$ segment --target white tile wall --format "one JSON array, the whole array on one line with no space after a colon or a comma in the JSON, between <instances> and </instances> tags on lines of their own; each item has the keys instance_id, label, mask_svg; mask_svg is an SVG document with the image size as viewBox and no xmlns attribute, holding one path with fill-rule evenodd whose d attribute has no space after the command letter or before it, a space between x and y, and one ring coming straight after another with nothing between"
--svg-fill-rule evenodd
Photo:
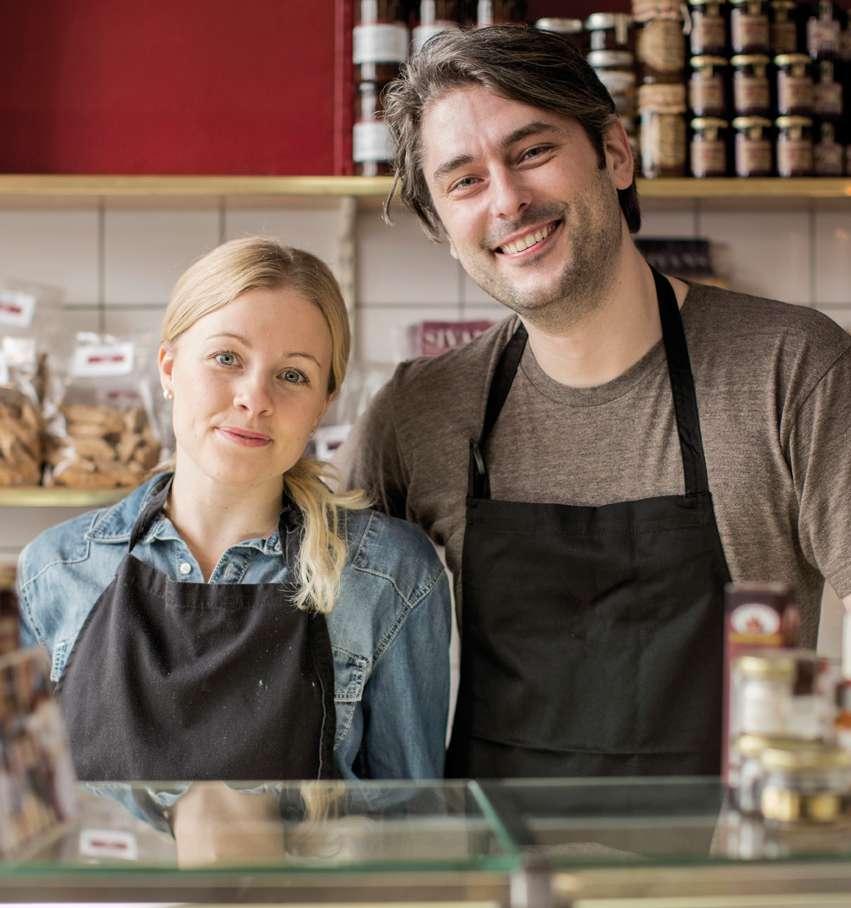
<instances>
[{"instance_id":1,"label":"white tile wall","mask_svg":"<svg viewBox=\"0 0 851 908\"><path fill-rule=\"evenodd\" d=\"M340 225L339 203L322 199L284 208L273 200L233 200L210 198L173 202L141 201L57 203L55 207L25 204L0 208L0 279L11 276L58 286L67 306L64 320L70 330L141 331L156 334L173 281L192 260L222 240L252 233L269 234L318 254L335 268ZM642 236L710 237L718 268L733 288L815 306L851 328L851 202L845 200L791 204L660 201L644 202ZM392 364L404 354L404 327L423 318L501 318L506 311L476 287L449 254L447 246L428 242L413 218L396 211L396 227L384 226L374 205L360 211L357 218L357 264L356 352L360 359ZM0 557L8 557L43 527L78 512L52 509L10 509L0 512ZM829 651L836 652L838 603L827 599L820 643Z\"/></svg>"}]
</instances>

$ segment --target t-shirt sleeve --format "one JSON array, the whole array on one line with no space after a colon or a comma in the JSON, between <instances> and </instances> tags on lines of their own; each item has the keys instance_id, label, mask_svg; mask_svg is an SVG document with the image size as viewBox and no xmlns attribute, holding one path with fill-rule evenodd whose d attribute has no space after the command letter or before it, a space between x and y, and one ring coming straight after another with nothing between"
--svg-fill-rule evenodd
<instances>
[{"instance_id":1,"label":"t-shirt sleeve","mask_svg":"<svg viewBox=\"0 0 851 908\"><path fill-rule=\"evenodd\" d=\"M334 457L334 463L341 476L341 487L345 489L362 488L372 500L375 508L391 516L405 518L407 501L407 475L399 448L394 419L395 405L395 378L389 381L373 398L368 408L356 422L349 437Z\"/></svg>"},{"instance_id":2,"label":"t-shirt sleeve","mask_svg":"<svg viewBox=\"0 0 851 908\"><path fill-rule=\"evenodd\" d=\"M851 349L845 349L799 406L790 433L790 460L799 503L799 538L804 555L823 575L841 598L851 594Z\"/></svg>"}]
</instances>

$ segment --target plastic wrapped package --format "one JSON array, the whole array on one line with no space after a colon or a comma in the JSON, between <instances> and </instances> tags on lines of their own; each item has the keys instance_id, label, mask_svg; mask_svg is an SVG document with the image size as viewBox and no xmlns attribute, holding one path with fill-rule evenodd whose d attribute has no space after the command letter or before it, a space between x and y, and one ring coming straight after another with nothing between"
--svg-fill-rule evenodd
<instances>
[{"instance_id":1,"label":"plastic wrapped package","mask_svg":"<svg viewBox=\"0 0 851 908\"><path fill-rule=\"evenodd\" d=\"M61 396L49 425L46 446L45 484L86 489L131 487L137 485L158 462L160 457L160 443L153 416L150 374L147 369L145 344L137 341L87 333L77 334L75 345L62 370Z\"/></svg>"},{"instance_id":2,"label":"plastic wrapped package","mask_svg":"<svg viewBox=\"0 0 851 908\"><path fill-rule=\"evenodd\" d=\"M0 486L38 485L41 474L43 426L37 390L39 375L39 360L33 339L2 337L0 341Z\"/></svg>"}]
</instances>

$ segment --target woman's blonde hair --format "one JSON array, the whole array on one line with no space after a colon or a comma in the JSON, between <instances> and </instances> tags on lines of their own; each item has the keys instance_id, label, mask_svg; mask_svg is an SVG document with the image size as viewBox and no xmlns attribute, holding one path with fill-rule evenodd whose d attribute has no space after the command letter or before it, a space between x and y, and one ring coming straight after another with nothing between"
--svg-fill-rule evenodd
<instances>
[{"instance_id":1,"label":"woman's blonde hair","mask_svg":"<svg viewBox=\"0 0 851 908\"><path fill-rule=\"evenodd\" d=\"M332 355L327 391L330 396L339 391L345 376L351 345L351 336L347 311L337 282L330 270L321 260L306 251L282 245L273 239L255 236L235 240L222 244L191 265L177 281L164 316L161 334L163 343L172 344L201 318L227 305L243 293L253 289L291 288L316 305L324 318L331 334ZM334 469L324 462L303 457L283 475L285 490L302 514L303 525L297 570L298 586L295 602L297 607L327 613L334 607L347 554L344 532L344 510L368 507L369 503L362 491L335 493L325 480L334 480Z\"/></svg>"}]
</instances>

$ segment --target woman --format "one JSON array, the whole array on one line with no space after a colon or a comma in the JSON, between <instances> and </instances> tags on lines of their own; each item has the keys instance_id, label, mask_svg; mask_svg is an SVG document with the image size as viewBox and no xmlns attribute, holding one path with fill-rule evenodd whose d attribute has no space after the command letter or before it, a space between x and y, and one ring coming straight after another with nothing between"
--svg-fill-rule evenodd
<instances>
[{"instance_id":1,"label":"woman","mask_svg":"<svg viewBox=\"0 0 851 908\"><path fill-rule=\"evenodd\" d=\"M191 266L178 281L164 318L158 370L165 398L172 400L176 453L172 472L160 473L115 505L68 521L43 533L21 553L18 582L26 641L47 646L79 777L84 780L397 778L442 776L448 696L449 595L444 569L421 531L368 509L360 493L334 494L323 481L323 466L302 456L308 440L343 381L350 347L349 318L331 271L312 255L259 237L226 242Z\"/></svg>"}]
</instances>

